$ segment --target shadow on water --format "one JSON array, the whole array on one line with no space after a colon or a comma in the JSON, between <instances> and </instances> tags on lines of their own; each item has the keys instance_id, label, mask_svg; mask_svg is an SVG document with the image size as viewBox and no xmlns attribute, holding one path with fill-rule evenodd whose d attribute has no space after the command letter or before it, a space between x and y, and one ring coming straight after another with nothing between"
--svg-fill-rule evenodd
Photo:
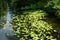
<instances>
[{"instance_id":1,"label":"shadow on water","mask_svg":"<svg viewBox=\"0 0 60 40\"><path fill-rule=\"evenodd\" d=\"M6 19L6 23L3 28L0 29L0 40L8 40L7 36L13 36L14 34L15 33L11 30L13 30L10 23L12 21L11 17L11 13L12 12L8 11L5 18Z\"/></svg>"}]
</instances>

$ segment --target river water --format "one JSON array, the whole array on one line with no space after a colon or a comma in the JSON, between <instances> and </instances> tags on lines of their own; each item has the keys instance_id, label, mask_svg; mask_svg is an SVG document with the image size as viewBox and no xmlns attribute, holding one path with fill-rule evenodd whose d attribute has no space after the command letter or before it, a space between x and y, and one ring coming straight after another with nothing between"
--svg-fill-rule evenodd
<instances>
[{"instance_id":1,"label":"river water","mask_svg":"<svg viewBox=\"0 0 60 40\"><path fill-rule=\"evenodd\" d=\"M10 23L12 20L11 15L12 15L10 11L9 10L5 16L6 17L2 19L1 17L0 22L3 22L1 21L5 19L6 21L6 23L5 23L4 27L0 28L0 40L8 40L7 36L13 36L15 33L11 30L13 30Z\"/></svg>"}]
</instances>

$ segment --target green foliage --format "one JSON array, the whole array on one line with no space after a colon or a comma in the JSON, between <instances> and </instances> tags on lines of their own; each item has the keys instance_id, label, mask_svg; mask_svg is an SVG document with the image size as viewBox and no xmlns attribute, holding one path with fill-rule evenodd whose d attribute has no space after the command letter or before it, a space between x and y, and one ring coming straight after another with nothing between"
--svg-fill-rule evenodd
<instances>
[{"instance_id":1,"label":"green foliage","mask_svg":"<svg viewBox=\"0 0 60 40\"><path fill-rule=\"evenodd\" d=\"M15 38L18 38L16 40L28 40L31 39L31 40L38 40L38 39L41 39L41 40L58 40L58 39L56 39L57 38L51 35L55 35L55 34L51 34L57 31L52 28L54 28L54 26L56 26L56 28L59 27L57 23L57 26L55 25L52 26L52 25L48 24L48 23L50 20L48 22L45 21L46 20L46 16L47 16L47 18L50 18L51 19L51 18L55 18L56 19L56 18L60 18L60 0L0 0L0 15L2 17L2 15L4 15L7 11L9 6L10 11L12 11L15 15L13 15L13 22L12 22L13 28L15 33L16 32L16 35L15 35L16 37ZM0 26L3 26L4 24L3 22L0 22ZM17 15L18 13L19 15ZM56 20L57 22L58 20ZM40 10L43 10L43 11ZM38 10L36 11L36 10ZM43 12L43 11L45 11ZM20 12L22 12L20 13ZM20 14L22 14L20 15ZM31 11L32 10L32 11ZM26 12L27 11L27 12ZM30 11L31 11L31 12ZM54 20L55 21L55 20ZM60 20L59 21L60 21ZM56 23L56 22L55 22ZM52 23L51 24L52 24ZM14 40L15 40L15 39Z\"/></svg>"},{"instance_id":2,"label":"green foliage","mask_svg":"<svg viewBox=\"0 0 60 40\"><path fill-rule=\"evenodd\" d=\"M6 14L7 8L8 10L7 3L8 2L1 0L0 0L0 17Z\"/></svg>"},{"instance_id":3,"label":"green foliage","mask_svg":"<svg viewBox=\"0 0 60 40\"><path fill-rule=\"evenodd\" d=\"M46 6L49 1L52 1L50 0L9 0L8 2L9 6L12 11L15 11L15 14L17 12L21 12L23 10L29 10L27 9L32 10L30 9L34 10L42 8L44 8L44 6Z\"/></svg>"},{"instance_id":4,"label":"green foliage","mask_svg":"<svg viewBox=\"0 0 60 40\"><path fill-rule=\"evenodd\" d=\"M0 27L1 29L4 25L5 24L0 22Z\"/></svg>"},{"instance_id":5,"label":"green foliage","mask_svg":"<svg viewBox=\"0 0 60 40\"><path fill-rule=\"evenodd\" d=\"M44 20L46 16L46 13L42 11L34 11L32 12L28 12L29 13L25 15L16 15L18 16L14 15L13 16L13 23L12 21L14 31L16 34L16 38L17 36L18 40L57 40L56 37L55 39L53 35L52 37L52 33L57 31L54 31L51 25L50 25L46 22ZM24 13L28 13L26 12L24 12Z\"/></svg>"},{"instance_id":6,"label":"green foliage","mask_svg":"<svg viewBox=\"0 0 60 40\"><path fill-rule=\"evenodd\" d=\"M5 18L4 20L5 17L1 17L0 20L0 28L3 28L6 22Z\"/></svg>"}]
</instances>

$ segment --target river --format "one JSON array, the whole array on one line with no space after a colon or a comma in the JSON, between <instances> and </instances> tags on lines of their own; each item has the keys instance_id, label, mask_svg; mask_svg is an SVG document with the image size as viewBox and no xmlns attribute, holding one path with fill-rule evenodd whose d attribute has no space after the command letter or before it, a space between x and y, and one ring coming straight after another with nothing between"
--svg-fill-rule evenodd
<instances>
[{"instance_id":1,"label":"river","mask_svg":"<svg viewBox=\"0 0 60 40\"><path fill-rule=\"evenodd\" d=\"M0 22L2 22L4 21L5 18L6 22L4 25L4 27L0 28L0 40L8 40L7 36L13 36L14 34L15 33L11 30L13 30L10 23L12 20L11 15L12 15L10 11L9 10L5 16L6 17L2 19L1 17ZM3 20L3 21L2 21L2 20Z\"/></svg>"}]
</instances>

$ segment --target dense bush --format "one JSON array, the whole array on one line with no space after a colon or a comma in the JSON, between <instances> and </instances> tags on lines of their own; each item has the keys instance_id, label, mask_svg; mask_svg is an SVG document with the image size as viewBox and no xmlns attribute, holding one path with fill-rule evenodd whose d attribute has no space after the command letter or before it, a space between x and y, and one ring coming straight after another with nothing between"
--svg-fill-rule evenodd
<instances>
[{"instance_id":1,"label":"dense bush","mask_svg":"<svg viewBox=\"0 0 60 40\"><path fill-rule=\"evenodd\" d=\"M47 22L44 21L46 19L46 13L44 12L43 11L41 12L41 11L26 12L26 13L29 13L25 15L13 15L13 21L12 24L13 24L13 29L14 29L14 31L17 34L15 35L18 38L18 40L58 40L56 38L54 38L54 36L52 36L52 33L57 31L52 29L53 29L51 25L49 25ZM25 12L24 13L25 13Z\"/></svg>"}]
</instances>

